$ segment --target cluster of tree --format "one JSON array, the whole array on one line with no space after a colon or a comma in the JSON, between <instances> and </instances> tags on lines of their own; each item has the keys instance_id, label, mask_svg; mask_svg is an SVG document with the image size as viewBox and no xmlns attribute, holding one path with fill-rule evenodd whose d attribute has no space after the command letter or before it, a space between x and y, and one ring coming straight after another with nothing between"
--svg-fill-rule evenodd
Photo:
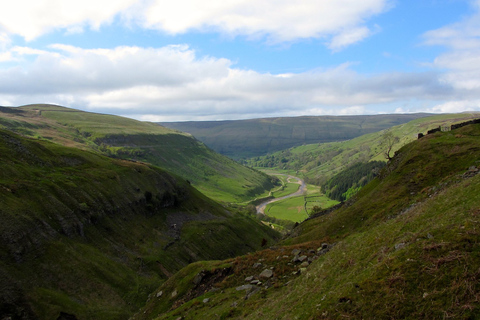
<instances>
[{"instance_id":1,"label":"cluster of tree","mask_svg":"<svg viewBox=\"0 0 480 320\"><path fill-rule=\"evenodd\" d=\"M385 162L379 161L372 161L370 162L363 162L357 163L334 176L322 185L322 189L329 198L340 201L344 201L354 195L359 190L374 178L385 165Z\"/></svg>"}]
</instances>

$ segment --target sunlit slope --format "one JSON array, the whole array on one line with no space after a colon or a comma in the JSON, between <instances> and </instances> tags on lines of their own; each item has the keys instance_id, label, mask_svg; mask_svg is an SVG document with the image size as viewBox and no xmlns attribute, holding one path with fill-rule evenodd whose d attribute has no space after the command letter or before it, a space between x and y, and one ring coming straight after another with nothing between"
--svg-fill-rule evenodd
<instances>
[{"instance_id":1,"label":"sunlit slope","mask_svg":"<svg viewBox=\"0 0 480 320\"><path fill-rule=\"evenodd\" d=\"M238 202L250 199L272 187L270 178L263 174L251 169L244 167L229 159L216 153L190 135L160 126L154 123L144 122L117 116L92 113L51 105L31 105L17 108L0 108L0 127L28 136L48 140L65 145L95 151L109 156L146 162L156 165L181 176L190 181L194 186L213 199L228 202Z\"/></svg>"},{"instance_id":2,"label":"sunlit slope","mask_svg":"<svg viewBox=\"0 0 480 320\"><path fill-rule=\"evenodd\" d=\"M247 217L229 212L194 189L188 182L157 167L136 162L109 158L95 153L48 142L25 138L6 130L0 130L0 313L4 318L19 319L57 319L61 312L74 315L79 319L127 319L144 304L151 292L169 276L189 263L199 260L222 259L251 251L274 242L277 236L274 231Z\"/></svg>"},{"instance_id":3,"label":"sunlit slope","mask_svg":"<svg viewBox=\"0 0 480 320\"><path fill-rule=\"evenodd\" d=\"M337 173L357 162L366 162L373 160L386 161L382 144L382 136L385 131L381 131L368 134L346 141L305 145L280 151L267 156L254 158L247 160L248 165L255 167L267 167L290 170L304 176L306 180L312 183L321 184ZM399 138L399 141L393 145L392 154L401 147L406 144L417 139L418 133L426 134L428 130L457 123L464 122L473 119L480 118L480 113L462 113L460 114L448 114L431 116L413 120L407 123L391 127L390 129L393 135Z\"/></svg>"},{"instance_id":4,"label":"sunlit slope","mask_svg":"<svg viewBox=\"0 0 480 320\"><path fill-rule=\"evenodd\" d=\"M217 317L227 319L437 319L448 317L454 319L477 319L480 312L478 301L480 289L480 125L470 125L450 132L438 132L408 144L401 148L379 177L360 191L354 199L336 211L306 221L298 226L289 239L273 248L250 255L215 263L192 265L184 269L157 290L165 295L151 300L135 319L206 319ZM216 274L219 280L194 282L197 274ZM174 289L180 293L176 298L169 295ZM221 270L232 270L221 278ZM206 288L210 290L199 292L196 288Z\"/></svg>"},{"instance_id":5,"label":"sunlit slope","mask_svg":"<svg viewBox=\"0 0 480 320\"><path fill-rule=\"evenodd\" d=\"M259 156L296 146L300 146L306 144L348 140L368 133L375 132L419 118L427 116L427 114L398 114L394 115L370 115L348 116L314 116L270 118L228 121L169 122L160 124L168 127L190 133L216 151L237 159Z\"/></svg>"}]
</instances>

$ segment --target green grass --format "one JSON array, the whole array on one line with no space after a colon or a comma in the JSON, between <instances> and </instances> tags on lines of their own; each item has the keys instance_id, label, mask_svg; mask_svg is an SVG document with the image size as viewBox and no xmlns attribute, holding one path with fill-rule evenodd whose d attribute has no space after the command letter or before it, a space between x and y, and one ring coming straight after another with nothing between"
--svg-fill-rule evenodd
<instances>
[{"instance_id":1,"label":"green grass","mask_svg":"<svg viewBox=\"0 0 480 320\"><path fill-rule=\"evenodd\" d=\"M314 195L300 196L290 198L278 201L268 205L265 212L268 216L272 216L279 219L288 220L296 222L301 222L309 217L313 207L316 206L325 209L338 204L338 201L332 200L324 195L318 194L319 195ZM311 190L314 186L309 185Z\"/></svg>"},{"instance_id":2,"label":"green grass","mask_svg":"<svg viewBox=\"0 0 480 320\"><path fill-rule=\"evenodd\" d=\"M379 131L363 135L353 139L345 141L304 145L277 152L267 156L249 159L247 164L260 170L263 170L262 166L270 166L273 171L281 169L290 172L296 172L298 176L303 177L307 182L321 185L333 176L356 162L364 162L372 160L385 161L381 144L381 137L383 132ZM417 133L425 133L429 130L441 126L447 126L480 117L479 113L462 113L460 114L445 114L426 117L413 120L410 122L398 125L391 128L392 133L400 138L399 142L394 145L393 152L398 150L403 146L417 139Z\"/></svg>"},{"instance_id":3,"label":"green grass","mask_svg":"<svg viewBox=\"0 0 480 320\"><path fill-rule=\"evenodd\" d=\"M250 158L264 155L288 148L305 144L331 142L351 139L362 135L391 127L421 117L425 117L425 114L411 114L407 115L385 115L363 116L337 116L273 118L230 121L161 123L168 127L191 133L211 148L220 153L236 159Z\"/></svg>"},{"instance_id":4,"label":"green grass","mask_svg":"<svg viewBox=\"0 0 480 320\"><path fill-rule=\"evenodd\" d=\"M239 203L248 201L273 188L271 178L257 171L240 165L234 161L216 153L188 134L166 128L154 123L137 121L132 119L110 115L85 112L60 106L44 105L31 105L15 108L8 108L9 112L0 112L0 128L4 128L25 136L54 142L63 145L91 151L112 157L151 163L188 180L197 188L206 195L218 201L230 203Z\"/></svg>"},{"instance_id":5,"label":"green grass","mask_svg":"<svg viewBox=\"0 0 480 320\"><path fill-rule=\"evenodd\" d=\"M284 182L284 184L280 190L272 192L272 196L275 198L279 198L293 193L297 192L300 186L298 183Z\"/></svg>"},{"instance_id":6,"label":"green grass","mask_svg":"<svg viewBox=\"0 0 480 320\"><path fill-rule=\"evenodd\" d=\"M480 174L470 178L464 174L473 166L479 168L480 136L480 125L472 125L451 132L437 133L404 146L384 170L381 176L367 185L348 204L329 214L305 221L294 230L291 236L275 247L228 261L236 271L229 278L215 284L221 290L198 297L186 303L176 303L173 298L168 306L175 304L175 308L159 313L138 313L134 319L176 319L179 315L186 319L226 318L231 319L391 319L477 319L480 312L478 303L480 288ZM234 288L245 283L245 277L252 275L257 276L265 268L273 270L275 277L265 283L258 292L248 297ZM292 261L292 249L301 249L303 254L311 256L322 243L335 244L329 252L320 256L302 272L293 274L299 268ZM262 267L255 269L252 265L262 262ZM210 297L209 303L202 303L205 297Z\"/></svg>"},{"instance_id":7,"label":"green grass","mask_svg":"<svg viewBox=\"0 0 480 320\"><path fill-rule=\"evenodd\" d=\"M0 300L5 302L1 307L2 315L17 317L22 312L32 318L56 319L61 311L74 314L80 319L126 319L146 302L149 294L171 274L194 261L208 259L222 259L251 251L274 243L279 236L274 230L243 214L230 212L203 195L178 176L171 175L157 167L137 162L109 158L95 153L48 142L25 138L6 130L0 130L0 235Z\"/></svg>"}]
</instances>

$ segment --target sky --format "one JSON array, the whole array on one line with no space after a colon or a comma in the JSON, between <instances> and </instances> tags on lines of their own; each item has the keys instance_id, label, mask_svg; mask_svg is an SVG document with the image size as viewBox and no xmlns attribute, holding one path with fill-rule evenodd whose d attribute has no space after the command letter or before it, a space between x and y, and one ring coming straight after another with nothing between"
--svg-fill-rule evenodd
<instances>
[{"instance_id":1,"label":"sky","mask_svg":"<svg viewBox=\"0 0 480 320\"><path fill-rule=\"evenodd\" d=\"M345 115L424 112L437 113L451 113L480 110L480 0L148 0L17 0L0 2L0 106L17 106L36 103L50 103L92 112L113 114L148 121L231 120L268 117L314 115Z\"/></svg>"}]
</instances>

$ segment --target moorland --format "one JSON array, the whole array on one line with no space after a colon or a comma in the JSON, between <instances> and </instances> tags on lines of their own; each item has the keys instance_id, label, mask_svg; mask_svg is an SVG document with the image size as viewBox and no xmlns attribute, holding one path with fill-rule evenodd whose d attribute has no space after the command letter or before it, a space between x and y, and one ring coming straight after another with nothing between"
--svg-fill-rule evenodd
<instances>
[{"instance_id":1,"label":"moorland","mask_svg":"<svg viewBox=\"0 0 480 320\"><path fill-rule=\"evenodd\" d=\"M473 123L451 130L451 125L480 118L478 113L431 115L384 115L377 117L311 117L189 124L214 140L155 124L109 115L91 113L53 105L0 107L0 229L0 319L371 319L474 319L479 317L480 237L480 124ZM299 179L306 182L306 192L268 205L263 215L255 210L259 203L297 192Z\"/></svg>"}]
</instances>

